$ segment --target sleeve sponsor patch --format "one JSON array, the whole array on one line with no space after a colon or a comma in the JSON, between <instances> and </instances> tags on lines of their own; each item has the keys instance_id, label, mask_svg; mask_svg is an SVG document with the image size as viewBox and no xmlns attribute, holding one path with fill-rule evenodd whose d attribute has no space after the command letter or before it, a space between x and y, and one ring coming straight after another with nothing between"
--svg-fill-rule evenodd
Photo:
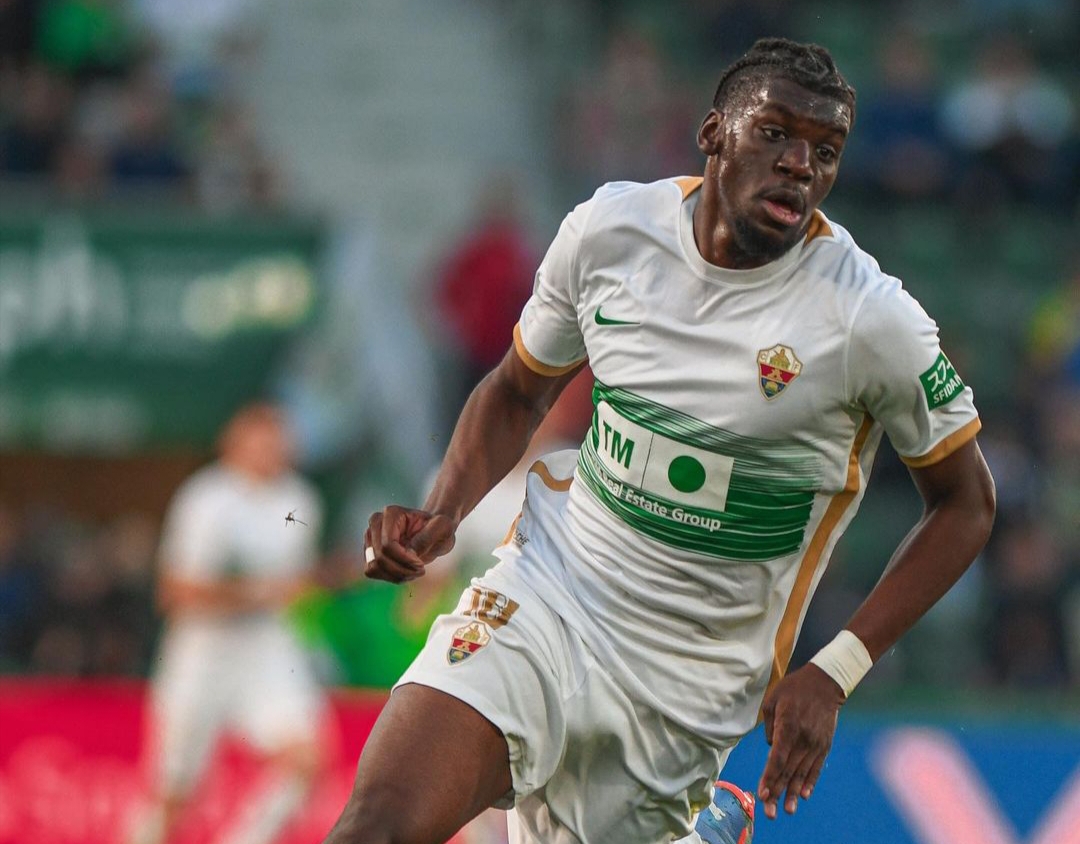
<instances>
[{"instance_id":1,"label":"sleeve sponsor patch","mask_svg":"<svg viewBox=\"0 0 1080 844\"><path fill-rule=\"evenodd\" d=\"M950 402L962 392L965 385L953 366L943 352L940 352L933 365L919 376L924 391L927 399L929 409L933 410Z\"/></svg>"}]
</instances>

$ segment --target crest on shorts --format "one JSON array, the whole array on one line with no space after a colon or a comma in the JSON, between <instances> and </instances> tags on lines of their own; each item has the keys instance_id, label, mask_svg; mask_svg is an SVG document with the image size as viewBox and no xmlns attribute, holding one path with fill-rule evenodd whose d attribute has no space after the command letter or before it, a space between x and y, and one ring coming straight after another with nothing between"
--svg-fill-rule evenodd
<instances>
[{"instance_id":1,"label":"crest on shorts","mask_svg":"<svg viewBox=\"0 0 1080 844\"><path fill-rule=\"evenodd\" d=\"M803 364L796 356L792 348L781 344L777 344L772 347L758 352L759 386L765 398L769 401L782 393L801 372Z\"/></svg>"},{"instance_id":2,"label":"crest on shorts","mask_svg":"<svg viewBox=\"0 0 1080 844\"><path fill-rule=\"evenodd\" d=\"M491 635L486 624L479 621L474 621L454 631L451 645L447 652L448 662L452 665L462 662L489 643Z\"/></svg>"}]
</instances>

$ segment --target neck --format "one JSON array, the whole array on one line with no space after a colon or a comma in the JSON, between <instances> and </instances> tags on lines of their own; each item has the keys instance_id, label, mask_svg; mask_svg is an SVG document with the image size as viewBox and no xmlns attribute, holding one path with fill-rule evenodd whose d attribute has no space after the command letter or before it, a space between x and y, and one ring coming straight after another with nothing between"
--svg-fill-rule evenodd
<instances>
[{"instance_id":1,"label":"neck","mask_svg":"<svg viewBox=\"0 0 1080 844\"><path fill-rule=\"evenodd\" d=\"M221 462L230 469L243 477L249 482L257 485L265 483L271 480L275 475L242 460L232 460L225 458Z\"/></svg>"},{"instance_id":2,"label":"neck","mask_svg":"<svg viewBox=\"0 0 1080 844\"><path fill-rule=\"evenodd\" d=\"M712 265L727 269L745 270L757 268L770 261L760 255L748 253L739 247L734 230L734 218L719 187L719 169L718 156L712 155L707 160L700 196L693 214L693 228L695 241L702 258Z\"/></svg>"}]
</instances>

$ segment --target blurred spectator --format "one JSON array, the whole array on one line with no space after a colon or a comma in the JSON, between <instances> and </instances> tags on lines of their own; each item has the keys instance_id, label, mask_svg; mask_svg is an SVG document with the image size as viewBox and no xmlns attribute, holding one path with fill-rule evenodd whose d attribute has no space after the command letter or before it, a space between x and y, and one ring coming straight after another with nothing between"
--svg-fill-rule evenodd
<instances>
[{"instance_id":1,"label":"blurred spectator","mask_svg":"<svg viewBox=\"0 0 1080 844\"><path fill-rule=\"evenodd\" d=\"M272 208L277 200L274 170L260 146L250 119L239 105L231 103L220 103L213 111L209 123L206 142L200 152L196 176L199 204L211 213L226 214L247 210Z\"/></svg>"},{"instance_id":2,"label":"blurred spectator","mask_svg":"<svg viewBox=\"0 0 1080 844\"><path fill-rule=\"evenodd\" d=\"M194 201L216 215L275 208L278 202L278 173L261 146L249 115L229 90L231 68L245 42L229 34L250 8L249 0L234 2L226 15L211 1L200 7L208 25L222 24L214 39L203 44L168 42L169 53L128 26L128 12L153 17L152 8L132 8L123 0L0 0L0 24L4 25L0 46L0 179L13 179L62 202L85 203L109 198L132 189L156 191L165 202ZM183 3L181 19L192 11Z\"/></svg>"},{"instance_id":3,"label":"blurred spectator","mask_svg":"<svg viewBox=\"0 0 1080 844\"><path fill-rule=\"evenodd\" d=\"M90 528L71 523L55 568L51 571L49 601L44 625L38 637L31 659L32 669L37 673L75 676L95 674L100 666L96 664L102 638L106 635L108 601L113 584L100 539Z\"/></svg>"},{"instance_id":4,"label":"blurred spectator","mask_svg":"<svg viewBox=\"0 0 1080 844\"><path fill-rule=\"evenodd\" d=\"M1046 467L1043 505L1046 515L1060 525L1068 551L1077 563L1077 578L1080 582L1080 434L1080 266L1076 266L1067 281L1050 292L1037 306L1029 328L1031 374L1042 390L1035 405L1039 424L1037 432Z\"/></svg>"},{"instance_id":5,"label":"blurred spectator","mask_svg":"<svg viewBox=\"0 0 1080 844\"><path fill-rule=\"evenodd\" d=\"M971 17L980 23L990 21L999 22L1004 25L1021 23L1025 24L1036 21L1048 26L1068 24L1070 13L1075 14L1075 4L1070 0L964 0Z\"/></svg>"},{"instance_id":6,"label":"blurred spectator","mask_svg":"<svg viewBox=\"0 0 1080 844\"><path fill-rule=\"evenodd\" d=\"M69 542L59 566L52 571L48 619L33 655L33 668L39 673L142 677L147 669L155 624L152 607L152 552L157 530L145 518L131 514L100 530L77 527L69 533ZM64 646L74 632L77 646Z\"/></svg>"},{"instance_id":7,"label":"blurred spectator","mask_svg":"<svg viewBox=\"0 0 1080 844\"><path fill-rule=\"evenodd\" d=\"M0 72L9 72L21 69L29 62L33 53L35 35L40 7L40 0L0 0Z\"/></svg>"},{"instance_id":8,"label":"blurred spectator","mask_svg":"<svg viewBox=\"0 0 1080 844\"><path fill-rule=\"evenodd\" d=\"M146 672L155 638L157 622L153 599L154 577L158 530L155 522L144 514L129 513L120 516L106 527L101 538L112 583L105 602L105 631L98 642L94 668L97 673L112 676L143 676Z\"/></svg>"},{"instance_id":9,"label":"blurred spectator","mask_svg":"<svg viewBox=\"0 0 1080 844\"><path fill-rule=\"evenodd\" d=\"M449 253L440 260L434 288L435 314L439 321L437 331L444 334L461 368L458 386L447 395L451 416L455 415L472 389L501 359L512 342L513 329L529 296L538 260L529 243L521 218L516 188L510 178L494 179L479 198L474 220L464 238L450 248Z\"/></svg>"},{"instance_id":10,"label":"blurred spectator","mask_svg":"<svg viewBox=\"0 0 1080 844\"><path fill-rule=\"evenodd\" d=\"M49 66L70 76L84 79L102 75L117 75L123 72L132 51L133 38L128 28L119 0L45 0L41 7L37 22L36 52Z\"/></svg>"},{"instance_id":11,"label":"blurred spectator","mask_svg":"<svg viewBox=\"0 0 1080 844\"><path fill-rule=\"evenodd\" d=\"M250 36L254 16L261 0L186 0L182 4L171 0L131 0L132 13L142 25L148 28L156 42L161 44L167 61L183 79L185 89L198 84L198 80L217 76L221 62L220 52L224 46Z\"/></svg>"},{"instance_id":12,"label":"blurred spectator","mask_svg":"<svg viewBox=\"0 0 1080 844\"><path fill-rule=\"evenodd\" d=\"M1064 85L1040 68L1035 57L1025 42L1005 33L989 41L979 52L972 75L962 80L944 100L942 116L946 133L968 158L961 172L960 196L971 208L993 208L1010 201L1025 201L1059 209L1076 198L1078 158L1075 108Z\"/></svg>"},{"instance_id":13,"label":"blurred spectator","mask_svg":"<svg viewBox=\"0 0 1080 844\"><path fill-rule=\"evenodd\" d=\"M670 65L654 40L645 33L631 28L620 28L611 35L599 68L572 92L568 120L563 122L567 134L559 139L565 166L578 186L591 192L601 183L618 180L649 181L698 170L697 153L693 133L699 118L681 92L684 87L675 83Z\"/></svg>"},{"instance_id":14,"label":"blurred spectator","mask_svg":"<svg viewBox=\"0 0 1080 844\"><path fill-rule=\"evenodd\" d=\"M1071 384L1080 386L1080 259L1077 259L1071 275L1066 281L1045 295L1037 305L1030 324L1028 333L1031 361L1041 375L1053 378L1058 384L1063 376Z\"/></svg>"},{"instance_id":15,"label":"blurred spectator","mask_svg":"<svg viewBox=\"0 0 1080 844\"><path fill-rule=\"evenodd\" d=\"M172 124L172 103L167 89L149 68L127 82L124 92L123 132L109 155L111 175L121 184L158 184L162 186L177 185L187 176L188 168L178 148Z\"/></svg>"},{"instance_id":16,"label":"blurred spectator","mask_svg":"<svg viewBox=\"0 0 1080 844\"><path fill-rule=\"evenodd\" d=\"M77 203L100 199L106 193L108 182L108 174L103 151L92 139L79 135L74 135L65 139L57 150L54 162L54 175L53 182L58 196L61 200Z\"/></svg>"},{"instance_id":17,"label":"blurred spectator","mask_svg":"<svg viewBox=\"0 0 1080 844\"><path fill-rule=\"evenodd\" d=\"M13 121L0 129L0 173L18 177L43 176L50 172L57 152L63 141L72 104L71 89L67 83L40 65L34 65L21 72L12 72L16 80L11 90L15 97Z\"/></svg>"},{"instance_id":18,"label":"blurred spectator","mask_svg":"<svg viewBox=\"0 0 1080 844\"><path fill-rule=\"evenodd\" d=\"M1080 384L1073 383L1050 392L1042 406L1041 435L1044 443L1045 461L1043 508L1047 519L1060 526L1061 537L1074 557L1080 564ZM1080 578L1080 568L1077 573Z\"/></svg>"},{"instance_id":19,"label":"blurred spectator","mask_svg":"<svg viewBox=\"0 0 1080 844\"><path fill-rule=\"evenodd\" d=\"M990 613L987 638L993 670L999 682L1016 687L1065 687L1068 675L1064 617L1060 600L1069 578L1069 567L1060 545L1045 525L1038 521L1026 521L1004 527L989 554Z\"/></svg>"},{"instance_id":20,"label":"blurred spectator","mask_svg":"<svg viewBox=\"0 0 1080 844\"><path fill-rule=\"evenodd\" d=\"M934 199L944 195L948 186L950 158L949 146L939 127L936 58L926 42L911 30L898 28L890 32L877 54L879 62L877 80L859 89L857 128L844 154L845 178L852 178L877 198Z\"/></svg>"},{"instance_id":21,"label":"blurred spectator","mask_svg":"<svg viewBox=\"0 0 1080 844\"><path fill-rule=\"evenodd\" d=\"M693 0L690 4L692 14L688 27L697 43L697 52L711 65L722 67L739 56L758 38L779 36L793 37L797 34L793 25L792 0Z\"/></svg>"},{"instance_id":22,"label":"blurred spectator","mask_svg":"<svg viewBox=\"0 0 1080 844\"><path fill-rule=\"evenodd\" d=\"M0 672L25 669L28 664L46 593L45 573L42 561L36 558L27 542L22 522L10 508L0 505Z\"/></svg>"},{"instance_id":23,"label":"blurred spectator","mask_svg":"<svg viewBox=\"0 0 1080 844\"><path fill-rule=\"evenodd\" d=\"M999 521L1030 516L1037 512L1042 486L1038 468L1038 461L1029 443L1020 433L1014 421L1015 413L1011 408L1008 414L988 414L983 417L984 427L979 436L980 445L997 487L997 517Z\"/></svg>"}]
</instances>

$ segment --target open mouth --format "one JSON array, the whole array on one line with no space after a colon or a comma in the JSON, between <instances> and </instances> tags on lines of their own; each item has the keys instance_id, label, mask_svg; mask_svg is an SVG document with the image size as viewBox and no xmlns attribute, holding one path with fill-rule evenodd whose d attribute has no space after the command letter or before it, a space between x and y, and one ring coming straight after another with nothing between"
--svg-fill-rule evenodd
<instances>
[{"instance_id":1,"label":"open mouth","mask_svg":"<svg viewBox=\"0 0 1080 844\"><path fill-rule=\"evenodd\" d=\"M803 219L805 204L798 194L776 191L763 198L763 204L767 215L774 221L785 226L794 226L799 224Z\"/></svg>"}]
</instances>

